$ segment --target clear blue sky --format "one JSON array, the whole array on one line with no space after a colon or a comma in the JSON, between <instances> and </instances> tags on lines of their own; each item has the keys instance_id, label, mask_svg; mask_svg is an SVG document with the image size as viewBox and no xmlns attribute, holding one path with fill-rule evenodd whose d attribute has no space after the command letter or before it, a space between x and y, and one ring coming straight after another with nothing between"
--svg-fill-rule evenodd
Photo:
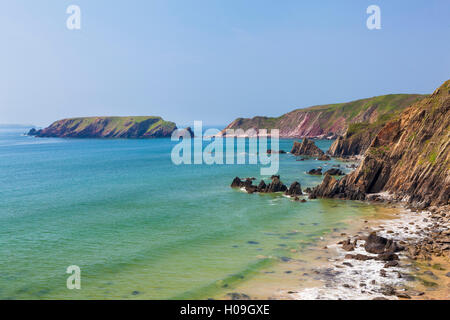
<instances>
[{"instance_id":1,"label":"clear blue sky","mask_svg":"<svg viewBox=\"0 0 450 320\"><path fill-rule=\"evenodd\" d=\"M210 125L225 124L239 117L262 115L277 116L297 108L320 104L341 102L390 93L429 93L450 77L450 0L413 1L399 0L310 1L290 0L277 1L259 0L94 0L1 0L0 8L0 123L29 123L45 126L60 118L101 115L158 115L182 125L199 119ZM71 4L80 5L82 12L82 30L70 32L66 27L66 8ZM366 8L372 4L380 5L382 15L382 30L371 31L366 28Z\"/></svg>"}]
</instances>

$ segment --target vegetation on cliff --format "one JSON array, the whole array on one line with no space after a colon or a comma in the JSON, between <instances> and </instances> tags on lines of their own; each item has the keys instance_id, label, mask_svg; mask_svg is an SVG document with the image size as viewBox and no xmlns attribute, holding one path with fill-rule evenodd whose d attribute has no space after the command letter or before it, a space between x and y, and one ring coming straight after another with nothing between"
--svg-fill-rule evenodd
<instances>
[{"instance_id":1,"label":"vegetation on cliff","mask_svg":"<svg viewBox=\"0 0 450 320\"><path fill-rule=\"evenodd\" d=\"M424 97L423 95L409 94L392 94L354 101L352 102L318 106L302 109L298 109L277 118L269 117L255 117L251 119L239 118L228 125L226 129L241 129L245 130L252 129L279 129L281 138L323 137L337 135L344 135L350 127L353 134L359 132L365 126L372 126L380 128L393 116L399 113L405 108ZM362 124L359 126L350 126L353 124Z\"/></svg>"},{"instance_id":2,"label":"vegetation on cliff","mask_svg":"<svg viewBox=\"0 0 450 320\"><path fill-rule=\"evenodd\" d=\"M175 123L171 122L165 121L160 117L150 116L138 116L134 117L92 117L65 119L61 120L55 122L45 129L39 130L31 129L29 135L40 137L59 137L82 138L143 138L166 137L171 136L172 132L177 129Z\"/></svg>"},{"instance_id":3,"label":"vegetation on cliff","mask_svg":"<svg viewBox=\"0 0 450 320\"><path fill-rule=\"evenodd\" d=\"M327 175L321 185L315 188L310 197L328 197L364 200L368 194L388 191L398 198L406 200L423 208L433 205L445 205L449 204L450 189L450 80L448 80L430 96L425 98L403 111L401 115L385 124L373 140L357 170L339 181Z\"/></svg>"}]
</instances>

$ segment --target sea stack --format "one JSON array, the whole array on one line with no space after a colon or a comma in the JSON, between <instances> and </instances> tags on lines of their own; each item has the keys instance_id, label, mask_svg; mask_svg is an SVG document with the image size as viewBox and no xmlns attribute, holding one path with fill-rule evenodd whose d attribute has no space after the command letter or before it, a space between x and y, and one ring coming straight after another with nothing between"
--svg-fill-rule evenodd
<instances>
[{"instance_id":1,"label":"sea stack","mask_svg":"<svg viewBox=\"0 0 450 320\"><path fill-rule=\"evenodd\" d=\"M303 156L320 157L324 155L324 152L319 148L315 145L314 141L311 140L307 138L304 138L302 142L294 142L293 149L292 147L291 154L292 154L296 156Z\"/></svg>"}]
</instances>

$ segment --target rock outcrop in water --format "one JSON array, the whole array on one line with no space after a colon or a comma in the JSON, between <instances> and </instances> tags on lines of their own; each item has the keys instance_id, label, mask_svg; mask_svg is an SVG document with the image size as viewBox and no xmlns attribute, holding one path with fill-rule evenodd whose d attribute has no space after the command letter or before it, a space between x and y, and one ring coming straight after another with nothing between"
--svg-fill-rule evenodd
<instances>
[{"instance_id":1,"label":"rock outcrop in water","mask_svg":"<svg viewBox=\"0 0 450 320\"><path fill-rule=\"evenodd\" d=\"M324 152L319 148L315 145L314 141L310 140L311 139L304 138L302 142L294 142L293 149L292 147L291 154L292 154L296 156L303 156L320 157L324 155Z\"/></svg>"},{"instance_id":2,"label":"rock outcrop in water","mask_svg":"<svg viewBox=\"0 0 450 320\"><path fill-rule=\"evenodd\" d=\"M397 94L381 96L345 103L310 107L305 109L298 109L276 118L266 117L255 117L251 119L239 118L235 120L224 129L221 133L225 134L227 129L240 129L244 130L253 129L257 132L261 129L279 129L281 138L301 138L306 137L311 138L334 139L338 136L344 135L351 124L374 124L380 121L384 121L391 116L396 114L425 96L410 94Z\"/></svg>"},{"instance_id":3,"label":"rock outcrop in water","mask_svg":"<svg viewBox=\"0 0 450 320\"><path fill-rule=\"evenodd\" d=\"M357 200L365 200L367 194L386 191L392 194L395 198L405 200L420 208L425 208L431 205L445 205L449 204L450 190L450 80L448 80L430 96L416 103L402 112L399 116L387 123L374 138L365 154L360 166L352 173L338 181L329 175L326 175L322 183L311 192L310 197L343 198Z\"/></svg>"},{"instance_id":4,"label":"rock outcrop in water","mask_svg":"<svg viewBox=\"0 0 450 320\"><path fill-rule=\"evenodd\" d=\"M77 118L60 120L55 122L47 128L40 130L31 129L28 135L39 137L52 137L75 138L132 138L136 139L164 137L170 137L177 128L175 123L166 121L159 117L146 116L140 117L97 117Z\"/></svg>"},{"instance_id":5,"label":"rock outcrop in water","mask_svg":"<svg viewBox=\"0 0 450 320\"><path fill-rule=\"evenodd\" d=\"M299 182L293 182L289 188L280 180L280 176L272 176L271 179L272 180L268 185L262 179L258 186L253 185L254 178L247 178L243 180L238 177L234 178L234 179L231 185L232 188L245 188L248 194L259 193L274 193L283 192L287 195L294 197L302 195L302 191L301 186Z\"/></svg>"}]
</instances>

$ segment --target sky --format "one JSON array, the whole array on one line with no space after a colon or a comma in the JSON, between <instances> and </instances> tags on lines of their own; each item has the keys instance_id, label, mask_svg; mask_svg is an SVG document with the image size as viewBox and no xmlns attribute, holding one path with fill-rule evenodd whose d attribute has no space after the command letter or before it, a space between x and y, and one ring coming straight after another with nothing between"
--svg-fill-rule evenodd
<instances>
[{"instance_id":1,"label":"sky","mask_svg":"<svg viewBox=\"0 0 450 320\"><path fill-rule=\"evenodd\" d=\"M85 116L157 115L181 125L188 125L199 119L208 125L225 125L238 117L279 116L294 109L317 105L350 101L389 93L431 93L450 76L450 0L412 0L348 0L344 1L328 0L303 1L297 0L113 0L2 0L0 4L0 123L32 124L45 127L57 119ZM377 4L381 10L381 30L369 30L366 25L368 5ZM65 24L69 16L66 12L69 5L78 5L81 10L81 30L69 30Z\"/></svg>"}]
</instances>

